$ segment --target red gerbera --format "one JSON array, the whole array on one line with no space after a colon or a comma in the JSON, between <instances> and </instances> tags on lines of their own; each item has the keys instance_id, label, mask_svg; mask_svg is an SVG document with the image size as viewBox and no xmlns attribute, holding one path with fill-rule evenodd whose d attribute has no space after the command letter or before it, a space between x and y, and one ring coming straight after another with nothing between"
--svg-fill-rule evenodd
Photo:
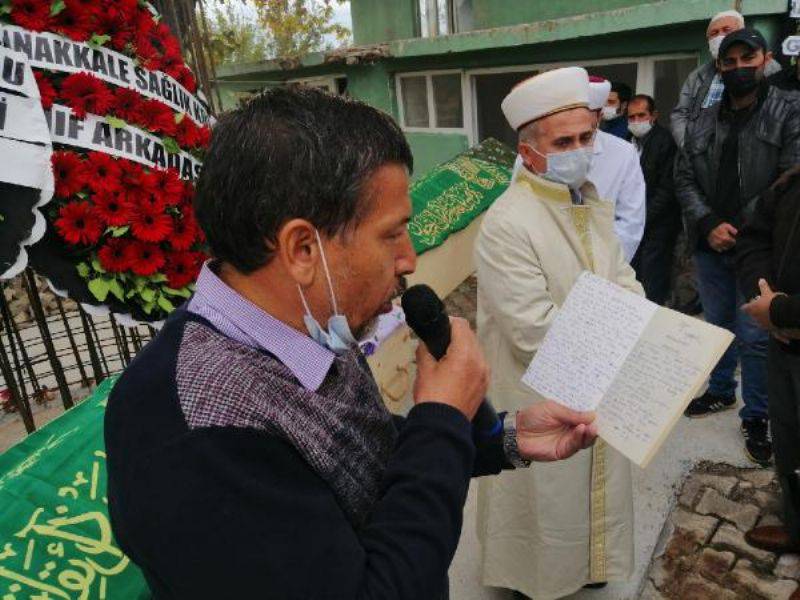
<instances>
[{"instance_id":1,"label":"red gerbera","mask_svg":"<svg viewBox=\"0 0 800 600\"><path fill-rule=\"evenodd\" d=\"M121 169L116 159L109 155L101 152L90 152L85 167L85 171L88 185L93 191L98 192L104 191L117 192L120 188L120 181Z\"/></svg>"},{"instance_id":2,"label":"red gerbera","mask_svg":"<svg viewBox=\"0 0 800 600\"><path fill-rule=\"evenodd\" d=\"M69 152L60 151L53 153L51 159L55 183L55 195L62 198L67 198L77 193L83 189L86 182L84 165L80 158L73 153Z\"/></svg>"},{"instance_id":3,"label":"red gerbera","mask_svg":"<svg viewBox=\"0 0 800 600\"><path fill-rule=\"evenodd\" d=\"M177 71L177 76L175 77L178 82L191 93L195 93L197 89L197 85L195 77L189 67L184 64Z\"/></svg>"},{"instance_id":4,"label":"red gerbera","mask_svg":"<svg viewBox=\"0 0 800 600\"><path fill-rule=\"evenodd\" d=\"M66 7L56 16L55 20L54 29L67 37L77 41L85 41L90 38L94 27L94 15L93 11L85 9L80 2L73 1L66 3Z\"/></svg>"},{"instance_id":5,"label":"red gerbera","mask_svg":"<svg viewBox=\"0 0 800 600\"><path fill-rule=\"evenodd\" d=\"M136 121L140 105L142 101L142 97L138 92L128 88L119 87L114 92L114 97L112 111L118 118L128 121Z\"/></svg>"},{"instance_id":6,"label":"red gerbera","mask_svg":"<svg viewBox=\"0 0 800 600\"><path fill-rule=\"evenodd\" d=\"M155 210L151 207L147 205L141 205L136 207L130 220L131 224L131 230L135 238L144 242L150 242L154 243L161 242L169 236L172 230L172 218L167 214L162 211Z\"/></svg>"},{"instance_id":7,"label":"red gerbera","mask_svg":"<svg viewBox=\"0 0 800 600\"><path fill-rule=\"evenodd\" d=\"M197 239L198 235L198 227L193 217L189 215L184 215L183 218L174 218L173 225L172 234L169 239L170 246L175 250L180 251L185 251L190 249Z\"/></svg>"},{"instance_id":8,"label":"red gerbera","mask_svg":"<svg viewBox=\"0 0 800 600\"><path fill-rule=\"evenodd\" d=\"M198 128L188 116L185 115L177 125L175 134L175 138L179 145L186 148L193 148L197 146L199 141L199 133Z\"/></svg>"},{"instance_id":9,"label":"red gerbera","mask_svg":"<svg viewBox=\"0 0 800 600\"><path fill-rule=\"evenodd\" d=\"M83 201L73 201L61 207L59 211L59 217L55 222L56 228L63 239L70 244L75 245L81 244L92 245L98 241L103 231L103 226L89 202Z\"/></svg>"},{"instance_id":10,"label":"red gerbera","mask_svg":"<svg viewBox=\"0 0 800 600\"><path fill-rule=\"evenodd\" d=\"M34 70L34 76L36 80L41 98L41 102L44 109L50 109L57 97L57 93L49 78L42 71Z\"/></svg>"},{"instance_id":11,"label":"red gerbera","mask_svg":"<svg viewBox=\"0 0 800 600\"><path fill-rule=\"evenodd\" d=\"M125 248L125 257L128 262L128 266L136 275L145 276L149 276L154 274L165 265L165 258L164 253L157 244L150 243L146 243L134 240L128 243Z\"/></svg>"},{"instance_id":12,"label":"red gerbera","mask_svg":"<svg viewBox=\"0 0 800 600\"><path fill-rule=\"evenodd\" d=\"M121 227L129 224L132 217L132 210L130 204L117 192L109 190L105 190L96 192L92 198L95 208L96 213L101 220L108 226L115 227Z\"/></svg>"},{"instance_id":13,"label":"red gerbera","mask_svg":"<svg viewBox=\"0 0 800 600\"><path fill-rule=\"evenodd\" d=\"M61 95L78 118L84 118L88 112L100 115L104 115L113 104L113 96L105 83L93 75L85 72L80 72L69 75L64 80L61 87Z\"/></svg>"},{"instance_id":14,"label":"red gerbera","mask_svg":"<svg viewBox=\"0 0 800 600\"><path fill-rule=\"evenodd\" d=\"M177 289L183 288L196 280L200 267L194 253L182 252L175 252L169 254L165 271L168 280L167 284L170 288Z\"/></svg>"},{"instance_id":15,"label":"red gerbera","mask_svg":"<svg viewBox=\"0 0 800 600\"><path fill-rule=\"evenodd\" d=\"M12 20L21 27L35 31L41 31L49 28L51 20L50 14L51 6L51 2L44 0L12 0L11 5L11 11L10 15Z\"/></svg>"},{"instance_id":16,"label":"red gerbera","mask_svg":"<svg viewBox=\"0 0 800 600\"><path fill-rule=\"evenodd\" d=\"M112 238L103 245L98 252L98 258L102 267L107 271L116 273L126 271L129 267L129 257L126 248L131 242L118 238Z\"/></svg>"},{"instance_id":17,"label":"red gerbera","mask_svg":"<svg viewBox=\"0 0 800 600\"><path fill-rule=\"evenodd\" d=\"M141 102L137 111L137 123L150 130L158 133L162 133L170 136L174 136L176 131L176 126L174 114L171 108L157 100L151 99Z\"/></svg>"},{"instance_id":18,"label":"red gerbera","mask_svg":"<svg viewBox=\"0 0 800 600\"><path fill-rule=\"evenodd\" d=\"M183 193L183 182L178 176L175 170L155 170L150 173L151 180L154 192L158 196L168 205L173 206L180 203Z\"/></svg>"},{"instance_id":19,"label":"red gerbera","mask_svg":"<svg viewBox=\"0 0 800 600\"><path fill-rule=\"evenodd\" d=\"M132 205L137 205L150 194L152 194L152 181L139 164L126 160L121 160L120 165L121 172L120 179L120 187L123 198Z\"/></svg>"},{"instance_id":20,"label":"red gerbera","mask_svg":"<svg viewBox=\"0 0 800 600\"><path fill-rule=\"evenodd\" d=\"M198 128L197 137L197 147L202 148L206 148L210 145L212 133L210 126L204 125Z\"/></svg>"}]
</instances>

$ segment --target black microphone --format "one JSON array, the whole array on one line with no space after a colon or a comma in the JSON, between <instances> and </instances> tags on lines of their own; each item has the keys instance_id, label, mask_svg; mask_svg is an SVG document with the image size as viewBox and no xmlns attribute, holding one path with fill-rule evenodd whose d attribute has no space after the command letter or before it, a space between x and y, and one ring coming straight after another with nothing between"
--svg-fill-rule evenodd
<instances>
[{"instance_id":1,"label":"black microphone","mask_svg":"<svg viewBox=\"0 0 800 600\"><path fill-rule=\"evenodd\" d=\"M441 359L446 353L451 340L451 325L444 303L428 285L419 284L408 288L402 296L401 303L408 325L425 344L432 356L437 360ZM485 437L497 434L502 429L502 424L495 410L488 399L484 399L471 423L478 434Z\"/></svg>"}]
</instances>

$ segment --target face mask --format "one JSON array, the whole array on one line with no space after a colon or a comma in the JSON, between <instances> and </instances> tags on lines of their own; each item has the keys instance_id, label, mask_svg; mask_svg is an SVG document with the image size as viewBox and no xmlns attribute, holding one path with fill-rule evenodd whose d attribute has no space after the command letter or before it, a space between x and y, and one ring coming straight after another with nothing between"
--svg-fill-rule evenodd
<instances>
[{"instance_id":1,"label":"face mask","mask_svg":"<svg viewBox=\"0 0 800 600\"><path fill-rule=\"evenodd\" d=\"M653 125L649 122L629 122L628 127L630 131L635 137L640 138L646 136L652 129Z\"/></svg>"},{"instance_id":2,"label":"face mask","mask_svg":"<svg viewBox=\"0 0 800 600\"><path fill-rule=\"evenodd\" d=\"M562 184L577 190L586 182L586 178L591 165L593 151L591 146L565 152L544 154L529 146L535 152L547 160L547 171L540 176L550 181Z\"/></svg>"},{"instance_id":3,"label":"face mask","mask_svg":"<svg viewBox=\"0 0 800 600\"><path fill-rule=\"evenodd\" d=\"M298 287L305 312L304 322L310 337L339 356L358 346L358 342L353 335L346 317L339 313L325 254L318 231L315 232L319 246L334 315L329 318L327 332L323 329L311 313L310 308L300 287Z\"/></svg>"},{"instance_id":4,"label":"face mask","mask_svg":"<svg viewBox=\"0 0 800 600\"><path fill-rule=\"evenodd\" d=\"M734 97L739 97L744 96L756 89L761 81L758 72L758 67L742 67L722 72L722 79L726 90Z\"/></svg>"},{"instance_id":5,"label":"face mask","mask_svg":"<svg viewBox=\"0 0 800 600\"><path fill-rule=\"evenodd\" d=\"M616 107L608 106L604 106L602 109L602 120L612 120L618 116Z\"/></svg>"},{"instance_id":6,"label":"face mask","mask_svg":"<svg viewBox=\"0 0 800 600\"><path fill-rule=\"evenodd\" d=\"M725 37L725 35L718 35L708 40L708 44L709 50L715 61L718 57L719 51L721 44Z\"/></svg>"}]
</instances>

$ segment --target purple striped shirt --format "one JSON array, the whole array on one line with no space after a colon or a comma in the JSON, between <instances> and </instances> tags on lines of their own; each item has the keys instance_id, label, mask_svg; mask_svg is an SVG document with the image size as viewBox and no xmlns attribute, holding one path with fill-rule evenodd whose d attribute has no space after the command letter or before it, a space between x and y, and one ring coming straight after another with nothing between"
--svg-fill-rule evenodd
<instances>
[{"instance_id":1,"label":"purple striped shirt","mask_svg":"<svg viewBox=\"0 0 800 600\"><path fill-rule=\"evenodd\" d=\"M233 290L215 274L210 261L204 264L196 284L196 291L188 306L188 311L206 319L224 335L247 346L264 350L273 355L291 371L305 389L316 392L321 385L334 361L335 355L306 335L270 315Z\"/></svg>"}]
</instances>

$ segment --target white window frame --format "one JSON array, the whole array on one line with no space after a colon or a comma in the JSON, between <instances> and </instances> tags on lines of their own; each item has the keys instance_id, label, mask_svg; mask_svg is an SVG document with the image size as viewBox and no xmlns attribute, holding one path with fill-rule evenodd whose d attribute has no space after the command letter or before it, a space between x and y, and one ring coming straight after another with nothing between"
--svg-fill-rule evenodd
<instances>
[{"instance_id":1,"label":"white window frame","mask_svg":"<svg viewBox=\"0 0 800 600\"><path fill-rule=\"evenodd\" d=\"M468 80L466 70L450 69L448 70L436 70L404 72L395 74L395 87L398 109L399 120L403 131L414 133L434 133L459 134L467 136L471 146L474 138L470 125L472 110L472 96L469 92ZM435 103L433 89L432 76L439 75L453 75L458 73L461 79L462 121L462 127L456 128L434 126L436 120ZM406 127L401 85L401 78L418 77L426 77L426 90L429 120L430 127Z\"/></svg>"},{"instance_id":2,"label":"white window frame","mask_svg":"<svg viewBox=\"0 0 800 600\"><path fill-rule=\"evenodd\" d=\"M700 59L699 53L678 53L662 54L634 57L617 57L580 61L580 65L590 67L617 64L637 64L637 81L634 93L653 96L655 89L655 62L663 60L677 60L691 58ZM570 61L521 65L505 67L466 69L464 74L468 79L469 96L470 100L469 107L477 106L477 87L475 83L475 75L536 71L540 72L567 66L573 66L579 61ZM478 116L477 111L471 111L469 128L474 134L470 139L470 145L474 144L478 129Z\"/></svg>"},{"instance_id":3,"label":"white window frame","mask_svg":"<svg viewBox=\"0 0 800 600\"><path fill-rule=\"evenodd\" d=\"M346 78L345 74L334 74L330 75L290 79L285 82L288 84L299 84L317 87L323 87L331 93L334 94L338 94L338 89L336 80L342 78Z\"/></svg>"}]
</instances>

